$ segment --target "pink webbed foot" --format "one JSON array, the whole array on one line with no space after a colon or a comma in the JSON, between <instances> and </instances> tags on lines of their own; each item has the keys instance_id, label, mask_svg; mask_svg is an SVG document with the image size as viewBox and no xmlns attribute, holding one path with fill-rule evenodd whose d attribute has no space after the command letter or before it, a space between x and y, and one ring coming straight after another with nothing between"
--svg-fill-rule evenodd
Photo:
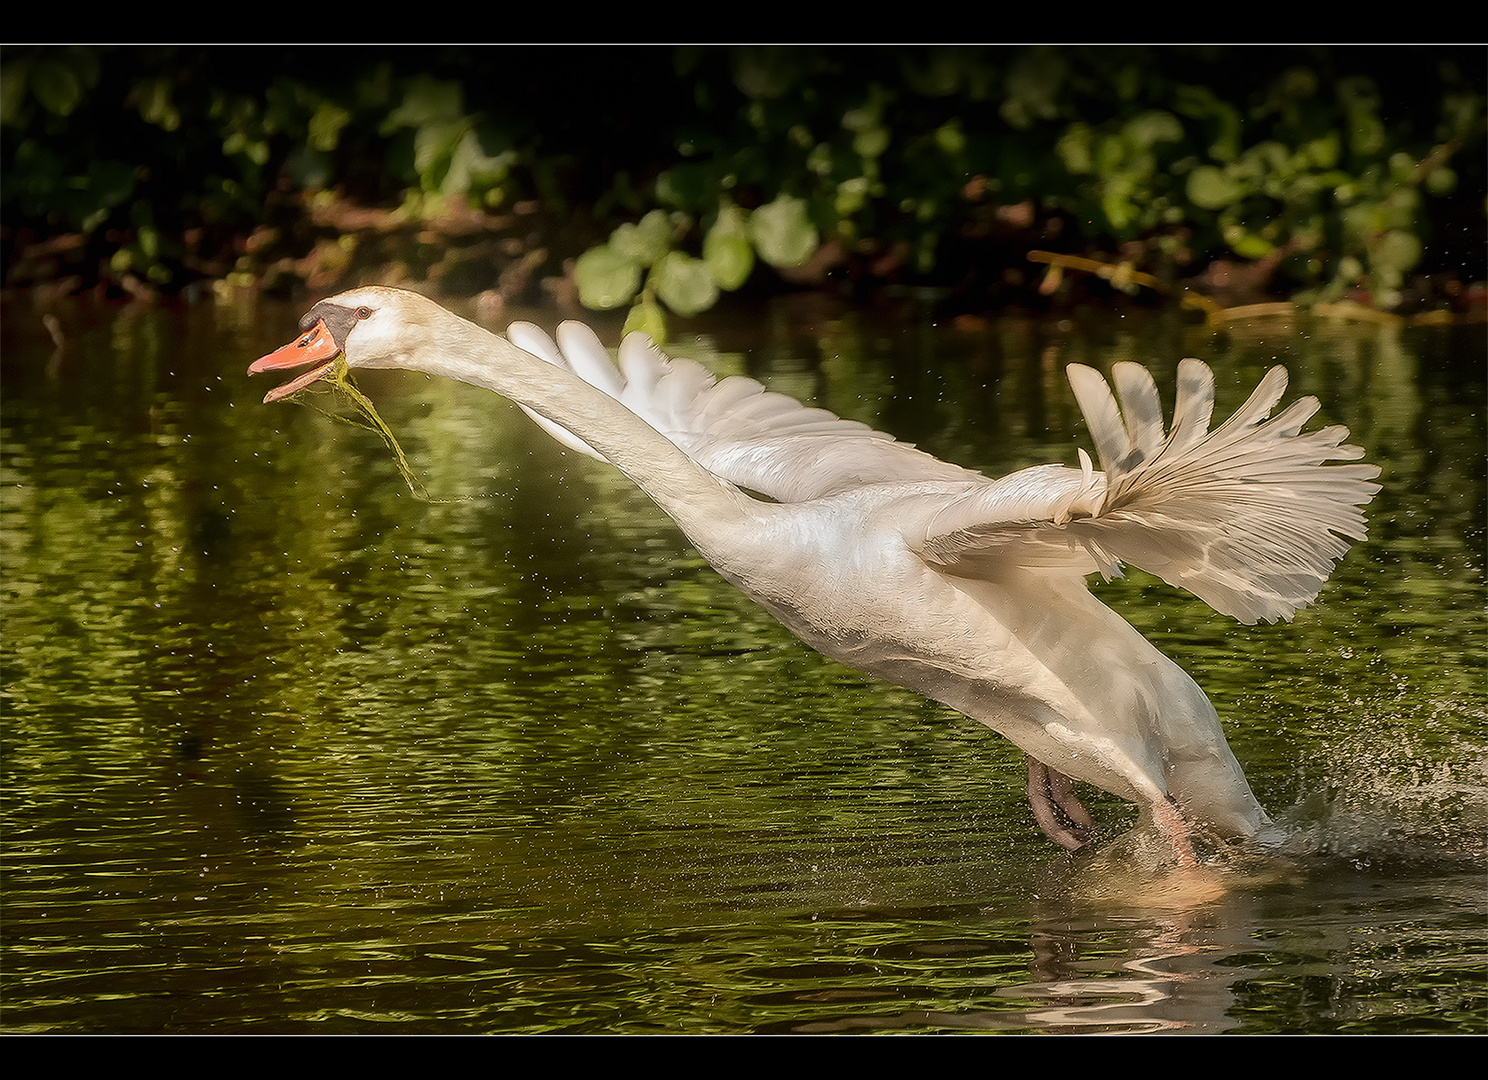
<instances>
[{"instance_id":1,"label":"pink webbed foot","mask_svg":"<svg viewBox=\"0 0 1488 1080\"><path fill-rule=\"evenodd\" d=\"M1193 867L1199 864L1192 844L1190 827L1176 803L1170 799L1152 804L1152 810L1154 823L1159 832L1170 844L1179 867Z\"/></svg>"}]
</instances>

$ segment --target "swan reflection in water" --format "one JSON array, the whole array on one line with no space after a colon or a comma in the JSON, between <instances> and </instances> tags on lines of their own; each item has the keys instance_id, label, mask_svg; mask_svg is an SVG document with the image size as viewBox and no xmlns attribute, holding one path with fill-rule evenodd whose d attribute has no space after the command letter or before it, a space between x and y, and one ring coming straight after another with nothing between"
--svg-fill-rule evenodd
<instances>
[{"instance_id":1,"label":"swan reflection in water","mask_svg":"<svg viewBox=\"0 0 1488 1080\"><path fill-rule=\"evenodd\" d=\"M1285 619L1315 598L1334 565L1365 532L1362 509L1377 490L1377 468L1363 463L1340 425L1302 432L1320 403L1303 397L1275 413L1288 382L1283 367L1272 368L1238 412L1211 431L1214 375L1197 359L1179 364L1173 422L1166 426L1154 381L1139 364L1118 363L1108 382L1091 368L1071 364L1067 375L1093 438L1101 469L1080 449L1077 467L1044 464L993 480L736 376L718 381L695 362L667 358L644 334L627 335L615 362L587 326L565 322L555 342L533 325L516 323L503 339L413 292L368 286L317 303L300 322L301 337L253 363L249 372L308 368L264 398L279 401L331 374L340 355L349 368L399 368L457 379L512 399L564 445L617 466L668 514L718 572L824 655L942 702L1012 739L1028 756L1028 792L1037 823L1055 843L1074 851L1094 839L1094 824L1070 786L1077 779L1136 803L1182 865L1194 863L1193 835L1258 839L1272 826L1224 738L1218 715L1199 686L1086 588L1089 575L1114 576L1125 563L1147 570L1244 623Z\"/></svg>"}]
</instances>

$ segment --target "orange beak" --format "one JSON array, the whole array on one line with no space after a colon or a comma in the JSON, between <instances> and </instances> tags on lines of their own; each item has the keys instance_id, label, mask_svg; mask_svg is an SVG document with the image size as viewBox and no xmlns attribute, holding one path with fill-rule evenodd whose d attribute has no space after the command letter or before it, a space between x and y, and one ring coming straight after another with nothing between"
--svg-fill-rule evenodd
<instances>
[{"instance_id":1,"label":"orange beak","mask_svg":"<svg viewBox=\"0 0 1488 1080\"><path fill-rule=\"evenodd\" d=\"M316 322L315 326L294 341L255 361L248 369L249 374L301 367L311 363L317 366L269 392L263 399L265 404L285 398L303 389L329 372L341 350L322 318Z\"/></svg>"}]
</instances>

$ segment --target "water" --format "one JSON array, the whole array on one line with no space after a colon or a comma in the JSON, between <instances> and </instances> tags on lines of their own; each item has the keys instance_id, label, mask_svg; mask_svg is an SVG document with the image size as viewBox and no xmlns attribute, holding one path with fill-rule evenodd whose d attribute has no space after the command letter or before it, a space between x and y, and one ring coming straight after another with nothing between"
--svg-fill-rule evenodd
<instances>
[{"instance_id":1,"label":"water","mask_svg":"<svg viewBox=\"0 0 1488 1080\"><path fill-rule=\"evenodd\" d=\"M35 311L8 304L3 319L3 986L0 1027L9 1032L869 1032L874 1031L1483 1032L1485 972L1484 402L1482 327L1384 329L1333 323L1253 324L1219 336L1166 316L934 325L909 310L872 314L796 300L680 343L676 350L889 430L939 455L994 473L1073 455L1084 433L1061 372L1065 363L1151 362L1166 393L1181 355L1214 364L1224 413L1277 361L1385 468L1367 542L1349 555L1318 604L1284 626L1241 627L1140 573L1101 594L1193 674L1216 702L1253 787L1293 837L1286 852L1174 881L1133 852L1132 809L1099 795L1088 800L1112 841L1101 853L1067 857L1031 823L1018 753L979 724L817 657L712 573L646 498L602 465L562 452L514 409L480 390L398 373L363 380L435 501L414 499L378 436L298 405L262 406L245 364L291 337L298 311L273 307L59 309L60 351Z\"/></svg>"}]
</instances>

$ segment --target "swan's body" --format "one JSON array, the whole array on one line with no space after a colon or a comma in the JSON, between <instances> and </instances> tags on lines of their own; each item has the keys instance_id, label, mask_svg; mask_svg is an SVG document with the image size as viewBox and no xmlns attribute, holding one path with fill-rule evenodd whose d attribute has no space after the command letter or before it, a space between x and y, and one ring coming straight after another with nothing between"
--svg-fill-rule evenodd
<instances>
[{"instance_id":1,"label":"swan's body","mask_svg":"<svg viewBox=\"0 0 1488 1080\"><path fill-rule=\"evenodd\" d=\"M994 481L736 377L717 382L698 364L666 359L643 334L626 337L616 366L587 327L564 323L557 346L533 326L516 324L505 341L413 293L365 287L319 303L301 320L302 338L255 363L250 371L320 365L265 398L282 398L324 375L339 352L350 367L398 367L460 379L515 400L566 445L617 465L663 508L718 571L821 653L947 704L1001 732L1027 752L1033 808L1046 834L1071 849L1087 840L1090 823L1065 778L1082 780L1140 804L1186 853L1186 820L1228 836L1253 837L1268 823L1225 739L1215 711L1195 682L1088 591L1084 578L1130 561L1246 622L1284 618L1314 598L1337 559L1365 532L1361 508L1376 490L1374 466L1323 464L1362 456L1341 426L1300 434L1318 402L1303 398L1268 420L1285 387L1285 372L1275 367L1234 418L1210 433L1214 379L1202 362L1182 362L1173 427L1167 434L1152 378L1136 364L1117 364L1114 376L1122 407L1095 371L1071 365L1070 379L1097 445L1103 473L1080 451L1081 467L1039 466Z\"/></svg>"}]
</instances>

